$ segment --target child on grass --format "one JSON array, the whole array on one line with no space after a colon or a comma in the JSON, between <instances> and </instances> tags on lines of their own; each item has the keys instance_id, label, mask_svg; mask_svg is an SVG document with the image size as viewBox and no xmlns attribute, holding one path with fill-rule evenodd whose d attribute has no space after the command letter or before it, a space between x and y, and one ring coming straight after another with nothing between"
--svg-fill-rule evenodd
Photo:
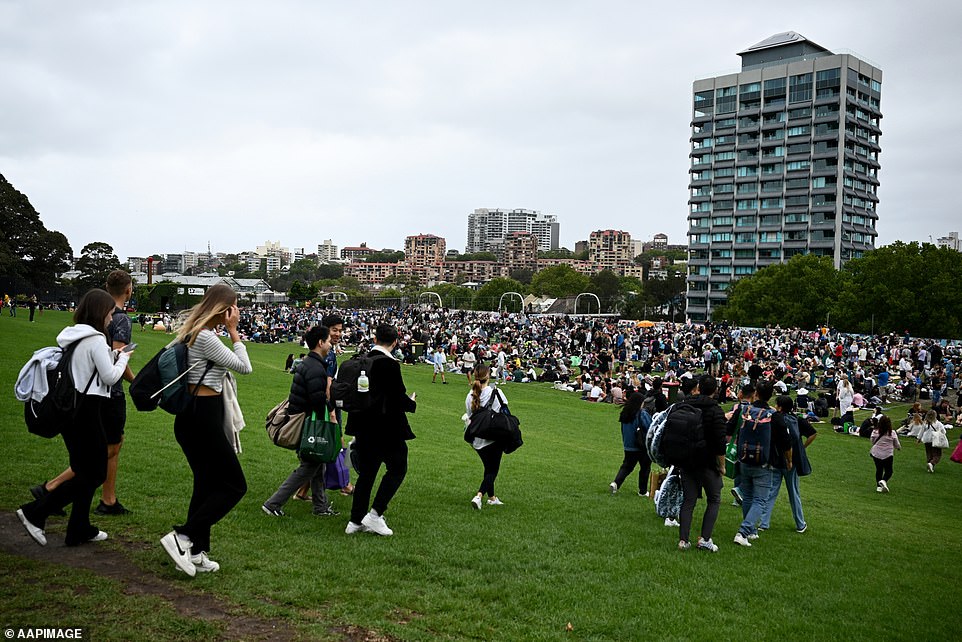
<instances>
[{"instance_id":1,"label":"child on grass","mask_svg":"<svg viewBox=\"0 0 962 642\"><path fill-rule=\"evenodd\" d=\"M887 481L892 477L893 471L894 451L902 449L897 434L892 428L891 420L882 414L878 419L876 426L871 435L872 446L870 452L876 468L876 492L889 492Z\"/></svg>"},{"instance_id":2,"label":"child on grass","mask_svg":"<svg viewBox=\"0 0 962 642\"><path fill-rule=\"evenodd\" d=\"M947 448L949 444L946 434L945 426L939 421L934 410L930 410L925 414L924 428L920 436L920 440L925 446L928 473L934 473L934 468L939 462L941 458L943 448Z\"/></svg>"}]
</instances>

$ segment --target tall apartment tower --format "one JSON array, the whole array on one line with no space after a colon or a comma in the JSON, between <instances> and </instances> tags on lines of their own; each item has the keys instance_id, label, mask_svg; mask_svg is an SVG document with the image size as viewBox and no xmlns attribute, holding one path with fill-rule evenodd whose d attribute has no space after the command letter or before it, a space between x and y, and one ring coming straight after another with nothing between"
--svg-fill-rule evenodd
<instances>
[{"instance_id":1,"label":"tall apartment tower","mask_svg":"<svg viewBox=\"0 0 962 642\"><path fill-rule=\"evenodd\" d=\"M687 316L692 321L705 321L727 298L726 290L733 280L800 253L831 257L836 268L874 248L876 236L879 140L881 70L849 54L836 54L792 31L773 36L737 54L742 57L742 72L694 81L691 147Z\"/></svg>"},{"instance_id":2,"label":"tall apartment tower","mask_svg":"<svg viewBox=\"0 0 962 642\"><path fill-rule=\"evenodd\" d=\"M534 233L538 240L538 249L542 251L558 250L559 246L559 224L555 215L547 215L533 210L517 209L509 210L478 208L468 215L468 223L466 253L493 252L499 256L503 253L505 242L509 235L518 232Z\"/></svg>"}]
</instances>

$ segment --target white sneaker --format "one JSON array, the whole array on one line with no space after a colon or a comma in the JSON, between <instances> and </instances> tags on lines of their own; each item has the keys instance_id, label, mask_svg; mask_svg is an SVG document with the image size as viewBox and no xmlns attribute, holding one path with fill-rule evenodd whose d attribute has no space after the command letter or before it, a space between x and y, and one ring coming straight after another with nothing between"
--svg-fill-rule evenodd
<instances>
[{"instance_id":1,"label":"white sneaker","mask_svg":"<svg viewBox=\"0 0 962 642\"><path fill-rule=\"evenodd\" d=\"M393 535L393 530L388 527L384 518L373 511L370 511L362 520L362 525L366 527L369 531L384 536L389 536Z\"/></svg>"},{"instance_id":2,"label":"white sneaker","mask_svg":"<svg viewBox=\"0 0 962 642\"><path fill-rule=\"evenodd\" d=\"M367 527L362 524L358 524L349 521L345 529L345 533L349 535L359 532L366 532L368 531Z\"/></svg>"},{"instance_id":3,"label":"white sneaker","mask_svg":"<svg viewBox=\"0 0 962 642\"><path fill-rule=\"evenodd\" d=\"M697 545L697 549L701 550L705 550L711 552L718 552L718 546L714 544L711 538L707 541L699 538Z\"/></svg>"},{"instance_id":4,"label":"white sneaker","mask_svg":"<svg viewBox=\"0 0 962 642\"><path fill-rule=\"evenodd\" d=\"M505 504L498 498L496 497L493 498L489 498L486 503L488 504L486 505L497 506L501 506Z\"/></svg>"},{"instance_id":5,"label":"white sneaker","mask_svg":"<svg viewBox=\"0 0 962 642\"><path fill-rule=\"evenodd\" d=\"M28 533L40 546L45 546L47 543L44 530L39 528L30 522L26 517L22 509L18 509L16 513L21 522Z\"/></svg>"},{"instance_id":6,"label":"white sneaker","mask_svg":"<svg viewBox=\"0 0 962 642\"><path fill-rule=\"evenodd\" d=\"M880 480L879 485L883 492L889 492L889 489L885 480Z\"/></svg>"},{"instance_id":7,"label":"white sneaker","mask_svg":"<svg viewBox=\"0 0 962 642\"><path fill-rule=\"evenodd\" d=\"M680 523L676 520L671 518L666 518L664 524L667 527L680 527Z\"/></svg>"},{"instance_id":8,"label":"white sneaker","mask_svg":"<svg viewBox=\"0 0 962 642\"><path fill-rule=\"evenodd\" d=\"M97 542L104 541L108 539L108 534L103 531L97 531L99 532L88 540L90 542Z\"/></svg>"},{"instance_id":9,"label":"white sneaker","mask_svg":"<svg viewBox=\"0 0 962 642\"><path fill-rule=\"evenodd\" d=\"M927 465L928 472L933 473L934 471L934 466L930 461Z\"/></svg>"},{"instance_id":10,"label":"white sneaker","mask_svg":"<svg viewBox=\"0 0 962 642\"><path fill-rule=\"evenodd\" d=\"M195 571L199 573L206 572L215 572L219 570L221 566L217 562L210 560L205 552L202 552L196 555L193 555L189 558L195 567Z\"/></svg>"},{"instance_id":11,"label":"white sneaker","mask_svg":"<svg viewBox=\"0 0 962 642\"><path fill-rule=\"evenodd\" d=\"M881 485L877 485L876 490L877 493L882 493L883 491Z\"/></svg>"},{"instance_id":12,"label":"white sneaker","mask_svg":"<svg viewBox=\"0 0 962 642\"><path fill-rule=\"evenodd\" d=\"M749 534L747 538L748 540L753 541L759 539L759 535L756 531L755 533Z\"/></svg>"},{"instance_id":13,"label":"white sneaker","mask_svg":"<svg viewBox=\"0 0 962 642\"><path fill-rule=\"evenodd\" d=\"M737 544L746 547L751 547L752 545L747 538L739 532L735 536L733 541Z\"/></svg>"},{"instance_id":14,"label":"white sneaker","mask_svg":"<svg viewBox=\"0 0 962 642\"><path fill-rule=\"evenodd\" d=\"M482 501L481 496L476 496L471 499L470 503L475 510L481 510L482 506Z\"/></svg>"},{"instance_id":15,"label":"white sneaker","mask_svg":"<svg viewBox=\"0 0 962 642\"><path fill-rule=\"evenodd\" d=\"M175 564L177 568L192 577L196 575L196 568L191 559L191 555L190 551L192 544L189 539L176 533L176 531L172 531L162 537L160 541L163 547Z\"/></svg>"},{"instance_id":16,"label":"white sneaker","mask_svg":"<svg viewBox=\"0 0 962 642\"><path fill-rule=\"evenodd\" d=\"M609 485L610 490L611 494L613 494L617 493L618 489L617 483L613 482L612 481Z\"/></svg>"}]
</instances>

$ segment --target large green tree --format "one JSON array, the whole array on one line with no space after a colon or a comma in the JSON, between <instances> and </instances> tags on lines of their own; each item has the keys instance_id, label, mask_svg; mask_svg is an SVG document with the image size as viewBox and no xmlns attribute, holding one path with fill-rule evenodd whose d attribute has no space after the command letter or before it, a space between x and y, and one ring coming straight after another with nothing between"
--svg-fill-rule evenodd
<instances>
[{"instance_id":1,"label":"large green tree","mask_svg":"<svg viewBox=\"0 0 962 642\"><path fill-rule=\"evenodd\" d=\"M603 270L592 275L589 280L589 285L587 291L595 294L601 302L602 307L602 311L608 312L619 307L624 297L624 294L621 288L622 283L619 277L611 270Z\"/></svg>"},{"instance_id":2,"label":"large green tree","mask_svg":"<svg viewBox=\"0 0 962 642\"><path fill-rule=\"evenodd\" d=\"M76 262L76 269L81 273L75 282L79 296L91 288L105 288L106 279L110 272L121 268L120 263L111 245L104 242L94 242L86 245L81 249L81 255Z\"/></svg>"},{"instance_id":3,"label":"large green tree","mask_svg":"<svg viewBox=\"0 0 962 642\"><path fill-rule=\"evenodd\" d=\"M517 292L523 295L523 283L507 278L494 278L485 283L475 294L473 306L477 310L497 310L502 296L506 292ZM503 309L510 311L520 311L522 305L516 296L504 297Z\"/></svg>"},{"instance_id":4,"label":"large green tree","mask_svg":"<svg viewBox=\"0 0 962 642\"><path fill-rule=\"evenodd\" d=\"M425 292L429 291L436 292L440 297L444 307L460 309L470 308L475 293L472 289L463 287L453 283L443 283L424 290ZM437 303L434 297L424 297L419 300L425 303Z\"/></svg>"},{"instance_id":5,"label":"large green tree","mask_svg":"<svg viewBox=\"0 0 962 642\"><path fill-rule=\"evenodd\" d=\"M752 326L779 325L786 327L812 328L825 321L838 293L838 275L830 258L811 255L795 255L787 262L768 266L759 270L753 275L733 281L729 288L727 304L713 313L715 319L728 321L734 324Z\"/></svg>"},{"instance_id":6,"label":"large green tree","mask_svg":"<svg viewBox=\"0 0 962 642\"><path fill-rule=\"evenodd\" d=\"M344 272L343 266L335 264L322 264L317 267L316 271L317 275L317 279L337 279L343 276Z\"/></svg>"},{"instance_id":7,"label":"large green tree","mask_svg":"<svg viewBox=\"0 0 962 642\"><path fill-rule=\"evenodd\" d=\"M906 243L899 241L867 253L861 258L850 261L843 267L840 277L840 291L830 317L831 324L845 331L882 333L907 331L916 336L939 338L957 338L962 336L962 299L958 295L962 274L962 253L926 243Z\"/></svg>"},{"instance_id":8,"label":"large green tree","mask_svg":"<svg viewBox=\"0 0 962 642\"><path fill-rule=\"evenodd\" d=\"M562 264L545 268L537 272L532 278L529 290L538 295L559 298L576 295L583 292L587 292L591 283L589 277L574 270L571 266Z\"/></svg>"},{"instance_id":9,"label":"large green tree","mask_svg":"<svg viewBox=\"0 0 962 642\"><path fill-rule=\"evenodd\" d=\"M25 195L14 188L4 176L0 175L0 275L25 279L38 287L49 287L55 283L56 275L69 269L72 258L72 251L66 237L59 232L48 230L43 224L38 214Z\"/></svg>"},{"instance_id":10,"label":"large green tree","mask_svg":"<svg viewBox=\"0 0 962 642\"><path fill-rule=\"evenodd\" d=\"M288 293L290 299L297 302L313 299L317 294L317 289L311 282L303 283L299 280L295 279L291 284Z\"/></svg>"}]
</instances>

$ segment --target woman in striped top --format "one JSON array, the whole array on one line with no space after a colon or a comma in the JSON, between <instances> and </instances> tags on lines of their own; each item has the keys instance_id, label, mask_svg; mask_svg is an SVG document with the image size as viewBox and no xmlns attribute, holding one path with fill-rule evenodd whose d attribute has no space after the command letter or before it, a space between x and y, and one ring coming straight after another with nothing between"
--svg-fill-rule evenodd
<instances>
[{"instance_id":1,"label":"woman in striped top","mask_svg":"<svg viewBox=\"0 0 962 642\"><path fill-rule=\"evenodd\" d=\"M194 366L187 375L190 390L195 396L188 409L176 416L174 426L175 436L184 453L193 474L193 491L188 510L186 522L163 537L161 543L180 570L193 577L198 572L219 571L219 564L209 559L211 527L230 512L247 491L246 481L234 449L225 432L225 406L222 394L227 371L249 374L252 368L245 346L241 341L237 329L239 317L236 293L227 285L219 284L208 289L202 301L192 309L178 333L178 340L188 343L188 366ZM230 350L215 333L215 328L222 325L226 328L233 346Z\"/></svg>"}]
</instances>

